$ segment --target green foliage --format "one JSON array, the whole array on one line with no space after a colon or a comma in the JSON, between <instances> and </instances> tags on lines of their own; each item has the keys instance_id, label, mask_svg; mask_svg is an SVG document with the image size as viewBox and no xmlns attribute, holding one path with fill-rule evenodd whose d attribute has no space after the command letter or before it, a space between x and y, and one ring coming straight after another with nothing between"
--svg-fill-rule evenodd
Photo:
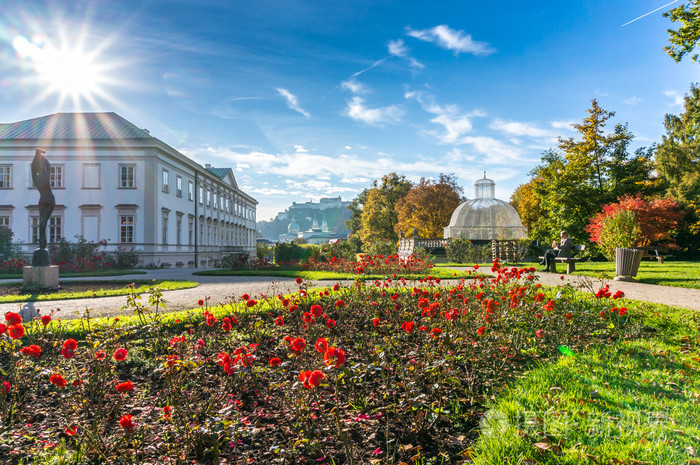
<instances>
[{"instance_id":1,"label":"green foliage","mask_svg":"<svg viewBox=\"0 0 700 465\"><path fill-rule=\"evenodd\" d=\"M602 225L599 244L603 253L608 260L615 260L615 248L629 248L635 246L641 235L641 230L634 212L626 210L620 210L602 219Z\"/></svg>"},{"instance_id":2,"label":"green foliage","mask_svg":"<svg viewBox=\"0 0 700 465\"><path fill-rule=\"evenodd\" d=\"M666 132L657 148L656 161L657 170L668 185L668 193L679 201L680 205L691 212L686 221L685 227L680 229L685 232L679 238L679 245L684 246L694 246L696 250L700 237L700 87L692 84L689 94L685 96L684 111L680 116L666 114L664 123Z\"/></svg>"},{"instance_id":3,"label":"green foliage","mask_svg":"<svg viewBox=\"0 0 700 465\"><path fill-rule=\"evenodd\" d=\"M365 189L352 203L349 208L352 213L352 218L346 224L353 233L359 235L365 245L374 242L395 242L399 239L395 229L398 222L398 215L396 209L397 202L407 194L411 188L412 184L405 176L391 173L382 177L380 184L376 179L371 188Z\"/></svg>"},{"instance_id":4,"label":"green foliage","mask_svg":"<svg viewBox=\"0 0 700 465\"><path fill-rule=\"evenodd\" d=\"M667 29L669 35L669 44L663 48L676 62L680 62L686 55L694 51L700 39L700 0L689 0L688 4L681 5L664 13L664 17L670 18L674 22L680 23L678 30ZM699 55L696 53L691 56L692 61L698 62Z\"/></svg>"},{"instance_id":5,"label":"green foliage","mask_svg":"<svg viewBox=\"0 0 700 465\"><path fill-rule=\"evenodd\" d=\"M492 258L491 244L476 244L464 237L460 237L449 240L445 248L447 260L454 263L473 263L477 264L490 262Z\"/></svg>"},{"instance_id":6,"label":"green foliage","mask_svg":"<svg viewBox=\"0 0 700 465\"><path fill-rule=\"evenodd\" d=\"M120 269L131 269L136 267L139 263L141 259L140 252L134 248L127 249L120 246L118 246L116 251L110 253L109 255L113 262L115 268Z\"/></svg>"},{"instance_id":7,"label":"green foliage","mask_svg":"<svg viewBox=\"0 0 700 465\"><path fill-rule=\"evenodd\" d=\"M12 230L5 226L0 226L0 260L8 260L19 256L20 250L18 246L13 242L13 238L14 234Z\"/></svg>"},{"instance_id":8,"label":"green foliage","mask_svg":"<svg viewBox=\"0 0 700 465\"><path fill-rule=\"evenodd\" d=\"M279 265L284 263L288 263L294 261L301 261L310 257L314 254L314 252L317 247L312 245L301 245L294 243L279 243L274 246L273 251L273 259L274 263Z\"/></svg>"},{"instance_id":9,"label":"green foliage","mask_svg":"<svg viewBox=\"0 0 700 465\"><path fill-rule=\"evenodd\" d=\"M259 243L256 247L256 255L258 260L264 260L268 259L268 260L272 258L272 247L268 246L266 243Z\"/></svg>"},{"instance_id":10,"label":"green foliage","mask_svg":"<svg viewBox=\"0 0 700 465\"><path fill-rule=\"evenodd\" d=\"M397 201L396 208L398 215L397 232L402 231L406 233L417 230L422 237L429 238L439 238L443 236L443 230L449 223L452 214L463 200L462 194L464 190L458 185L454 174L440 174L438 182L421 178L419 183L413 185L406 195Z\"/></svg>"},{"instance_id":11,"label":"green foliage","mask_svg":"<svg viewBox=\"0 0 700 465\"><path fill-rule=\"evenodd\" d=\"M397 241L388 241L376 240L364 244L364 248L363 252L372 255L380 255L389 256L397 253Z\"/></svg>"},{"instance_id":12,"label":"green foliage","mask_svg":"<svg viewBox=\"0 0 700 465\"><path fill-rule=\"evenodd\" d=\"M334 243L326 243L319 245L318 250L319 248L318 260L323 261L328 261L334 258L339 259L352 260L355 258L356 250L355 244L345 241L338 241Z\"/></svg>"},{"instance_id":13,"label":"green foliage","mask_svg":"<svg viewBox=\"0 0 700 465\"><path fill-rule=\"evenodd\" d=\"M585 229L590 219L598 213L602 205L612 202L624 194L647 194L655 187L649 183L652 167L649 150L639 150L632 156L627 150L633 137L625 125L616 124L612 132L606 133L605 126L614 113L600 108L594 99L586 117L581 124L572 125L581 138L559 139L557 150L549 150L542 155L542 163L531 172L532 179L527 188L521 186L513 200L518 212L522 212L531 238L546 241L552 240L552 234L566 228L573 237L586 238Z\"/></svg>"}]
</instances>

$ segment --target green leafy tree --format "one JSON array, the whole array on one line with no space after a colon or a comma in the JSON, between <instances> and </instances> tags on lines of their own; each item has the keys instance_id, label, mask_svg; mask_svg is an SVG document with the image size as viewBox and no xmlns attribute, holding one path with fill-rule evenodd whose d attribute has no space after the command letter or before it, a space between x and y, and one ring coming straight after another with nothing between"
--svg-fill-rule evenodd
<instances>
[{"instance_id":1,"label":"green leafy tree","mask_svg":"<svg viewBox=\"0 0 700 465\"><path fill-rule=\"evenodd\" d=\"M536 239L551 240L552 235L563 229L567 229L573 237L581 239L587 237L585 229L590 219L598 213L602 205L615 201L618 196L638 193L646 188L651 176L650 152L643 150L631 155L627 149L633 137L626 125L617 124L611 132L606 132L605 128L614 113L601 108L595 98L583 123L572 125L580 136L559 139L557 149L546 151L542 157L542 163L530 173L533 179L527 193L530 198L525 202L514 202L519 211L529 221L530 237ZM541 215L538 219L533 215Z\"/></svg>"},{"instance_id":2,"label":"green leafy tree","mask_svg":"<svg viewBox=\"0 0 700 465\"><path fill-rule=\"evenodd\" d=\"M615 248L629 248L635 246L641 237L641 230L634 211L628 210L617 210L610 215L604 217L601 221L601 230L597 241L601 248L606 258L611 261L615 259Z\"/></svg>"},{"instance_id":3,"label":"green leafy tree","mask_svg":"<svg viewBox=\"0 0 700 465\"><path fill-rule=\"evenodd\" d=\"M392 172L382 177L381 182L375 180L370 188L364 190L353 202L350 207L352 218L346 224L351 231L359 235L365 248L376 242L398 242L398 237L395 228L398 221L396 209L397 202L407 194L413 184L403 175Z\"/></svg>"},{"instance_id":4,"label":"green leafy tree","mask_svg":"<svg viewBox=\"0 0 700 465\"><path fill-rule=\"evenodd\" d=\"M685 96L684 109L683 113L679 116L667 114L664 123L666 132L657 148L656 155L656 167L660 175L668 183L668 193L678 201L685 208L691 212L687 220L687 237L681 238L679 242L688 244L695 243L700 235L700 87L692 84L689 94Z\"/></svg>"},{"instance_id":5,"label":"green leafy tree","mask_svg":"<svg viewBox=\"0 0 700 465\"><path fill-rule=\"evenodd\" d=\"M397 201L396 208L398 215L398 222L396 226L396 232L411 233L415 227L421 237L428 238L443 238L443 228L448 226L452 214L462 201L463 189L457 184L454 174L440 174L438 182L421 178L418 184L413 185L407 194Z\"/></svg>"},{"instance_id":6,"label":"green leafy tree","mask_svg":"<svg viewBox=\"0 0 700 465\"><path fill-rule=\"evenodd\" d=\"M11 229L5 226L0 226L0 260L6 260L14 258L18 256L20 252L20 248L13 241L14 234Z\"/></svg>"},{"instance_id":7,"label":"green leafy tree","mask_svg":"<svg viewBox=\"0 0 700 465\"><path fill-rule=\"evenodd\" d=\"M676 62L680 62L686 55L694 51L700 39L700 0L690 0L687 4L683 4L664 13L664 17L670 18L673 22L681 24L677 30L668 29L669 37L669 45L663 47L666 51ZM697 62L699 58L698 54L694 53L691 57L693 61Z\"/></svg>"}]
</instances>

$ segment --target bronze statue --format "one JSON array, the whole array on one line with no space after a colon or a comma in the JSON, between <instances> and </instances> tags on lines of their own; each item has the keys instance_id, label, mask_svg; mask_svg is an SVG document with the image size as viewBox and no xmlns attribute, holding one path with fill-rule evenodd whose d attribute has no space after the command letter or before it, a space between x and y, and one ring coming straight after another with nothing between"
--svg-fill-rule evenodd
<instances>
[{"instance_id":1,"label":"bronze statue","mask_svg":"<svg viewBox=\"0 0 700 465\"><path fill-rule=\"evenodd\" d=\"M37 148L31 166L31 172L34 183L40 194L39 204L39 212L40 214L38 232L39 250L35 251L32 261L32 266L50 266L50 261L48 251L37 253L42 249L46 250L47 244L46 228L55 206L55 198L52 192L50 184L50 174L51 170L49 161L44 157L45 151Z\"/></svg>"}]
</instances>

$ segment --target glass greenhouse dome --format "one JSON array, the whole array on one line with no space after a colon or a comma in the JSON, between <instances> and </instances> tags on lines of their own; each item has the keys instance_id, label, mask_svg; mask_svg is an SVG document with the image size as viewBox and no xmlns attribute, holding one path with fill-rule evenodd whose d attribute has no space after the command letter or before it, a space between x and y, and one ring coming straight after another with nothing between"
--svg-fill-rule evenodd
<instances>
[{"instance_id":1,"label":"glass greenhouse dome","mask_svg":"<svg viewBox=\"0 0 700 465\"><path fill-rule=\"evenodd\" d=\"M444 230L444 238L466 237L470 240L480 241L495 240L511 240L527 238L527 230L523 225L517 212L509 203L495 198L495 182L487 178L484 172L484 178L475 181L476 198L460 204L453 212L450 223Z\"/></svg>"}]
</instances>

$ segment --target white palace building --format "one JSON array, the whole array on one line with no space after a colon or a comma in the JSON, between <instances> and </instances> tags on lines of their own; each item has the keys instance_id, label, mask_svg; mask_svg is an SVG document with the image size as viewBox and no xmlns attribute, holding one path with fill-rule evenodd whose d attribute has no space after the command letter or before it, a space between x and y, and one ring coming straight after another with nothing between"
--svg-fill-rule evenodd
<instances>
[{"instance_id":1,"label":"white palace building","mask_svg":"<svg viewBox=\"0 0 700 465\"><path fill-rule=\"evenodd\" d=\"M224 256L234 253L247 253L254 258L256 243L256 200L239 189L231 169L200 165L115 113L60 113L24 121L0 125L0 224L10 227L25 253L30 254L37 246L39 192L33 186L30 167L36 148L44 149L51 166L51 186L57 202L46 231L50 243L62 237L73 243L77 234L90 241L106 240L110 251L118 247L139 250L144 264L169 264L175 266L211 266Z\"/></svg>"}]
</instances>

